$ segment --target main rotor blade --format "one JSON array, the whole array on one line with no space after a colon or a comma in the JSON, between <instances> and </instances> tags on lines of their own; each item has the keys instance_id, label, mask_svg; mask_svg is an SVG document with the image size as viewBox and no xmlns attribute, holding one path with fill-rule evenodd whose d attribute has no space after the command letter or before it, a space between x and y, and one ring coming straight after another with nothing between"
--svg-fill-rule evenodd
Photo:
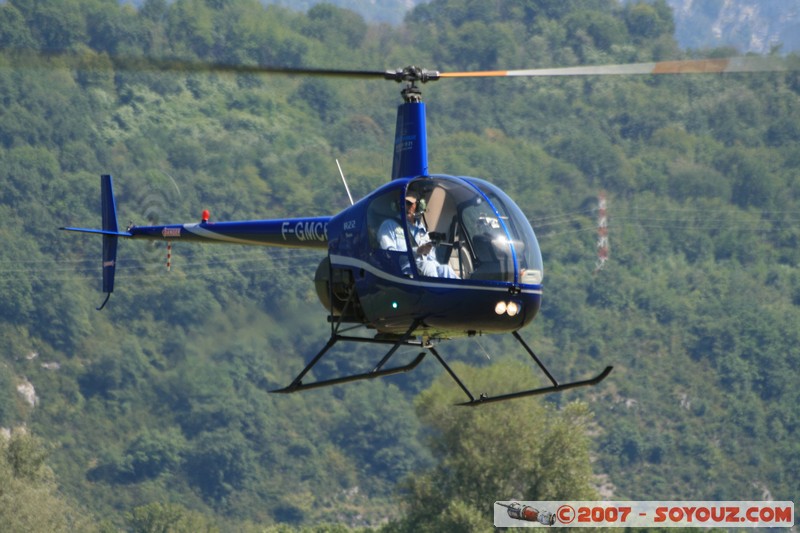
<instances>
[{"instance_id":1,"label":"main rotor blade","mask_svg":"<svg viewBox=\"0 0 800 533\"><path fill-rule=\"evenodd\" d=\"M173 58L155 58L98 54L90 52L78 53L63 50L47 51L38 51L26 49L10 50L12 59L26 67L41 65L44 60L55 60L68 67L94 69L111 68L127 71L156 71L186 73L201 73L214 72L240 74L272 74L373 79L381 79L409 83L434 81L439 79L439 72L414 66L409 66L392 70L358 70L260 65L235 64L220 62Z\"/></svg>"},{"instance_id":2,"label":"main rotor blade","mask_svg":"<svg viewBox=\"0 0 800 533\"><path fill-rule=\"evenodd\" d=\"M223 72L243 74L271 74L304 75L339 77L372 78L384 79L385 75L384 71L345 70L297 67L281 67L257 65L236 65L223 63L187 61L183 60L111 57L111 61L116 67L128 70L150 70L196 72Z\"/></svg>"},{"instance_id":3,"label":"main rotor blade","mask_svg":"<svg viewBox=\"0 0 800 533\"><path fill-rule=\"evenodd\" d=\"M488 71L462 72L440 72L440 78L495 77L513 77L517 76L532 77L577 76L613 75L696 74L750 72L776 72L798 70L798 65L776 57L747 56L722 59L683 60L613 65L583 66L539 69Z\"/></svg>"},{"instance_id":4,"label":"main rotor blade","mask_svg":"<svg viewBox=\"0 0 800 533\"><path fill-rule=\"evenodd\" d=\"M399 82L419 82L423 83L436 80L440 77L438 71L433 71L413 66L392 70L375 71L369 70L328 69L309 67L293 67L254 65L235 65L217 62L209 62L191 61L176 59L156 59L129 57L111 57L110 60L115 67L128 70L148 70L198 72L222 72L244 74L274 74L319 76L393 80Z\"/></svg>"},{"instance_id":5,"label":"main rotor blade","mask_svg":"<svg viewBox=\"0 0 800 533\"><path fill-rule=\"evenodd\" d=\"M69 51L5 50L0 51L12 52L11 59L15 58L26 66L37 66L46 60L62 61L66 66L78 68L98 68L111 67L118 70L135 71L155 71L193 73L215 72L238 74L274 74L387 79L387 71L334 69L236 64L175 58L157 58L86 53L77 53Z\"/></svg>"}]
</instances>

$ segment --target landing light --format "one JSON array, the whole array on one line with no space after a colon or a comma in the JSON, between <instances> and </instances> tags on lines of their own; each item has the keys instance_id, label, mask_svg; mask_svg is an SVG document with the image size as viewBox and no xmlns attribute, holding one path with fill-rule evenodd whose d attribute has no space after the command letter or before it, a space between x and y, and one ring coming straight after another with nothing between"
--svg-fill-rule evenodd
<instances>
[{"instance_id":1,"label":"landing light","mask_svg":"<svg viewBox=\"0 0 800 533\"><path fill-rule=\"evenodd\" d=\"M515 316L520 313L521 309L521 304L517 302L513 301L506 302L504 301L499 301L496 305L494 309L496 314L500 315L505 314L511 317Z\"/></svg>"}]
</instances>

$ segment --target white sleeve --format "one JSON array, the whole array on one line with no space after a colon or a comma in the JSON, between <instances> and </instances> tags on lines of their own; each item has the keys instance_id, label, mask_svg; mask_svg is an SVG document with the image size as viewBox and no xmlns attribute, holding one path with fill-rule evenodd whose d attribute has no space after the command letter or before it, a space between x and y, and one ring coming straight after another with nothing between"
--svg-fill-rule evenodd
<instances>
[{"instance_id":1,"label":"white sleeve","mask_svg":"<svg viewBox=\"0 0 800 533\"><path fill-rule=\"evenodd\" d=\"M386 219L381 225L377 236L380 247L385 250L394 251L405 251L405 246L400 246L398 242L398 234L402 234L402 229L396 221L391 219ZM404 240L404 235L400 238Z\"/></svg>"}]
</instances>

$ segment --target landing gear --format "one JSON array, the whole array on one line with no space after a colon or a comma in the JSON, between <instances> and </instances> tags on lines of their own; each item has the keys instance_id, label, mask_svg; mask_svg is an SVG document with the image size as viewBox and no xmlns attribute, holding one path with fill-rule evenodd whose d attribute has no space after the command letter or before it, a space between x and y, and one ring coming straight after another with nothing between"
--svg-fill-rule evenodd
<instances>
[{"instance_id":1,"label":"landing gear","mask_svg":"<svg viewBox=\"0 0 800 533\"><path fill-rule=\"evenodd\" d=\"M424 351L419 353L415 359L406 365L385 369L383 367L401 346L415 346L430 352L470 400L457 405L475 406L518 398L552 393L579 387L596 385L608 376L614 367L608 366L598 375L590 379L560 384L552 375L546 367L525 342L517 332L511 333L528 353L548 378L552 385L539 388L493 396L482 394L476 398L430 343L416 340L413 335L417 328L421 326L421 319L416 319L404 334L393 339L359 337L343 335L338 332L339 321L333 329L330 339L318 354L310 361L299 375L287 387L272 391L276 393L289 393L367 379L407 372L416 368L426 355ZM390 344L393 345L372 371L352 375L318 381L306 384L301 380L338 341Z\"/></svg>"}]
</instances>

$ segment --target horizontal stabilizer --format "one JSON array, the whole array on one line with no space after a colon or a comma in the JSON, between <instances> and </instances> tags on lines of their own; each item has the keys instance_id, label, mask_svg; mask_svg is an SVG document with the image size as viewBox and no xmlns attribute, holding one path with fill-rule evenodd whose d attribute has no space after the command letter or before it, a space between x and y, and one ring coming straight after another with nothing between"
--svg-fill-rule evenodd
<instances>
[{"instance_id":1,"label":"horizontal stabilizer","mask_svg":"<svg viewBox=\"0 0 800 533\"><path fill-rule=\"evenodd\" d=\"M65 227L61 227L60 230L79 232L96 234L112 236L125 237L132 237L132 234L128 232L110 231L103 230L99 229L85 228Z\"/></svg>"}]
</instances>

